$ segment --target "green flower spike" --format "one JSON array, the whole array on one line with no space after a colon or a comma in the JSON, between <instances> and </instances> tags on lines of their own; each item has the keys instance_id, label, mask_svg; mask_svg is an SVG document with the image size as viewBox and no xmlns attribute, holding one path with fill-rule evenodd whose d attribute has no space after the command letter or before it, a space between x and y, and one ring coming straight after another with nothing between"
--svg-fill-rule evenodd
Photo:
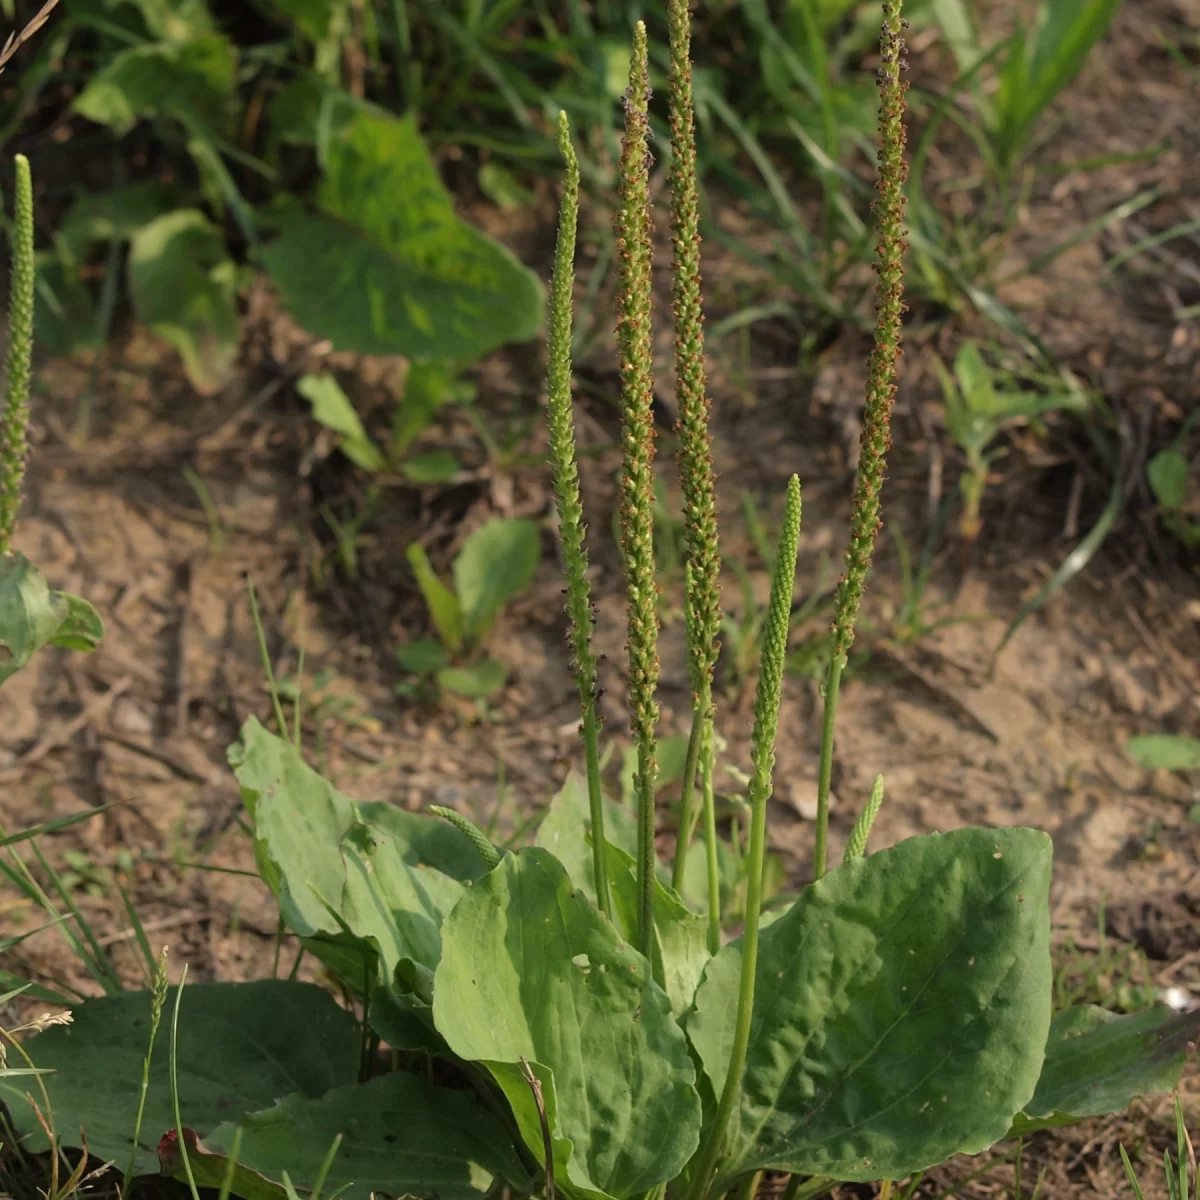
<instances>
[{"instance_id":1,"label":"green flower spike","mask_svg":"<svg viewBox=\"0 0 1200 1200\"><path fill-rule=\"evenodd\" d=\"M637 753L638 860L637 871L639 894L638 948L649 958L654 938L656 728L658 711L655 695L659 674L657 596L653 539L653 465L655 437L651 408L653 395L651 335L651 226L649 192L649 97L647 33L642 21L635 28L629 86L625 102L625 133L619 169L620 183L616 225L620 286L618 301L617 335L622 383L622 468L620 484L620 530L627 581L630 722Z\"/></svg>"},{"instance_id":2,"label":"green flower spike","mask_svg":"<svg viewBox=\"0 0 1200 1200\"><path fill-rule=\"evenodd\" d=\"M747 859L746 925L743 937L739 999L729 1065L718 1107L694 1180L692 1200L704 1200L719 1160L730 1116L740 1094L753 1012L766 834L766 808L772 789L772 775L801 521L801 490L798 477L792 476L788 485L783 525L770 595L756 693L752 753L753 770L749 791L751 819Z\"/></svg>"},{"instance_id":3,"label":"green flower spike","mask_svg":"<svg viewBox=\"0 0 1200 1200\"><path fill-rule=\"evenodd\" d=\"M566 167L550 296L547 381L549 437L567 595L566 611L570 621L574 674L580 695L590 812L594 876L600 909L611 918L611 903L607 871L598 745L597 668L591 645L592 615L584 521L578 474L571 387L572 308L580 175L566 113L559 113L558 142Z\"/></svg>"},{"instance_id":4,"label":"green flower spike","mask_svg":"<svg viewBox=\"0 0 1200 1200\"><path fill-rule=\"evenodd\" d=\"M34 241L32 188L30 167L27 157L17 155L15 161L15 191L12 230L12 268L10 300L9 341L6 364L7 375L3 422L0 426L0 554L8 552L21 498L27 453L28 400L30 391L33 338L34 291Z\"/></svg>"}]
</instances>

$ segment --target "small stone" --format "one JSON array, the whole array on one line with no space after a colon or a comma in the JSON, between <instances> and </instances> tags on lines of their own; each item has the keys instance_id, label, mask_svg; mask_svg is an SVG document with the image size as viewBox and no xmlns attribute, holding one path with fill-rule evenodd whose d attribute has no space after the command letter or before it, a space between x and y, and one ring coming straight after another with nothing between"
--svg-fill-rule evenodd
<instances>
[{"instance_id":1,"label":"small stone","mask_svg":"<svg viewBox=\"0 0 1200 1200\"><path fill-rule=\"evenodd\" d=\"M113 705L110 721L112 728L118 732L135 736L149 736L153 730L153 719L136 702L126 697L119 697Z\"/></svg>"}]
</instances>

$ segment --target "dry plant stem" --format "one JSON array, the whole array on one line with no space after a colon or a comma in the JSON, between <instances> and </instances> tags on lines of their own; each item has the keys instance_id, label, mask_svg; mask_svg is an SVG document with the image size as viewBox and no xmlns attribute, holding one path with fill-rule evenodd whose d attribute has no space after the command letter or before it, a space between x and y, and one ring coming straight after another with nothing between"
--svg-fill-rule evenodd
<instances>
[{"instance_id":1,"label":"dry plant stem","mask_svg":"<svg viewBox=\"0 0 1200 1200\"><path fill-rule=\"evenodd\" d=\"M692 722L684 773L673 877L675 891L681 889L694 822L693 807L697 766L713 723L712 674L719 653L720 607L719 576L720 571L716 495L711 456L710 407L706 391L695 136L690 53L690 0L670 0L668 7L670 78L669 106L672 152L673 311L675 326L675 364L679 410L679 460L688 566L685 577L689 668L693 695Z\"/></svg>"},{"instance_id":2,"label":"dry plant stem","mask_svg":"<svg viewBox=\"0 0 1200 1200\"><path fill-rule=\"evenodd\" d=\"M749 792L751 819L746 865L747 886L745 931L743 937L739 997L730 1059L717 1110L700 1158L691 1200L705 1200L722 1152L730 1117L740 1095L753 1013L766 834L766 810L772 787L772 773L801 519L801 492L798 478L794 475L789 482L782 531L768 607L756 696L752 752L753 769Z\"/></svg>"},{"instance_id":3,"label":"dry plant stem","mask_svg":"<svg viewBox=\"0 0 1200 1200\"><path fill-rule=\"evenodd\" d=\"M845 569L838 588L829 669L825 687L825 707L818 786L818 804L813 877L819 880L826 871L829 794L838 690L853 640L863 591L881 521L880 496L884 480L902 339L904 231L905 133L903 121L907 83L901 77L906 67L901 0L884 0L881 39L879 131L879 174L873 210L877 231L876 262L877 283L874 346L871 355L858 471Z\"/></svg>"},{"instance_id":4,"label":"dry plant stem","mask_svg":"<svg viewBox=\"0 0 1200 1200\"><path fill-rule=\"evenodd\" d=\"M571 388L572 313L580 172L565 111L559 115L558 141L566 166L551 287L547 371L549 437L567 595L566 611L571 625L572 667L580 697L590 814L594 878L599 908L608 917L612 914L608 876L598 747L597 666L591 643L593 609L587 575L588 563L578 471Z\"/></svg>"},{"instance_id":5,"label":"dry plant stem","mask_svg":"<svg viewBox=\"0 0 1200 1200\"><path fill-rule=\"evenodd\" d=\"M28 159L18 154L15 160L14 214L11 228L12 260L8 346L6 364L6 386L3 420L0 430L0 554L8 552L21 498L27 453L28 400L30 392L34 309L34 239L32 185Z\"/></svg>"},{"instance_id":6,"label":"dry plant stem","mask_svg":"<svg viewBox=\"0 0 1200 1200\"><path fill-rule=\"evenodd\" d=\"M639 21L635 28L629 87L625 103L625 132L619 169L620 181L616 225L620 286L617 308L617 335L622 383L621 541L627 580L630 725L637 752L638 859L637 874L639 893L638 948L649 958L654 938L656 728L658 709L655 697L659 671L657 652L658 617L653 542L653 463L655 434L651 408L653 396L651 330L651 236L649 189L648 51L645 24Z\"/></svg>"}]
</instances>

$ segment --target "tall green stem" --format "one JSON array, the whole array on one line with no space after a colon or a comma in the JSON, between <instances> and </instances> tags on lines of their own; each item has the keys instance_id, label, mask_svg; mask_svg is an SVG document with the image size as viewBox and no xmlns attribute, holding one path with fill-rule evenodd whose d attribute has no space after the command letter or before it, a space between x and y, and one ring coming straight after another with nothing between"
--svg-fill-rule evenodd
<instances>
[{"instance_id":1,"label":"tall green stem","mask_svg":"<svg viewBox=\"0 0 1200 1200\"><path fill-rule=\"evenodd\" d=\"M28 158L19 154L15 160L15 186L13 219L11 227L11 268L6 390L2 423L0 427L0 554L8 552L21 498L27 453L27 433L33 340L35 269L32 183Z\"/></svg>"},{"instance_id":2,"label":"tall green stem","mask_svg":"<svg viewBox=\"0 0 1200 1200\"><path fill-rule=\"evenodd\" d=\"M567 593L566 611L570 621L573 658L572 666L580 697L591 828L594 878L599 907L610 919L612 914L608 873L598 747L597 688L597 663L591 647L593 609L587 575L588 565L571 393L571 355L575 252L578 217L580 171L571 139L566 112L559 115L558 141L566 166L551 287L547 371L549 437Z\"/></svg>"},{"instance_id":3,"label":"tall green stem","mask_svg":"<svg viewBox=\"0 0 1200 1200\"><path fill-rule=\"evenodd\" d=\"M715 956L721 947L721 921L719 868L713 784L714 755L712 723L707 727L700 769L706 853L708 896L708 949L710 954Z\"/></svg>"},{"instance_id":4,"label":"tall green stem","mask_svg":"<svg viewBox=\"0 0 1200 1200\"><path fill-rule=\"evenodd\" d=\"M881 64L877 73L881 100L879 111L879 172L873 211L877 226L876 263L877 282L874 345L871 355L859 461L845 569L837 591L835 620L831 635L831 657L825 688L825 707L819 780L814 879L825 873L829 796L837 700L841 677L854 637L863 591L881 524L880 501L891 437L890 430L902 340L903 290L903 258L907 245L903 230L905 203L903 189L906 177L904 113L907 82L900 77L906 65L903 34L902 0L884 0L881 36Z\"/></svg>"},{"instance_id":5,"label":"tall green stem","mask_svg":"<svg viewBox=\"0 0 1200 1200\"><path fill-rule=\"evenodd\" d=\"M647 31L643 22L636 23L625 110L625 131L619 168L619 199L616 221L620 284L617 318L617 336L622 384L621 542L627 579L629 686L632 731L637 755L638 854L637 873L639 895L638 948L649 958L654 943L656 728L658 711L655 695L659 672L657 653L658 618L653 535L655 430L652 417L651 272L652 261L649 186L649 91Z\"/></svg>"},{"instance_id":6,"label":"tall green stem","mask_svg":"<svg viewBox=\"0 0 1200 1200\"><path fill-rule=\"evenodd\" d=\"M699 212L690 41L690 0L669 0L669 108L672 153L671 178L673 254L673 311L675 326L675 363L678 404L679 461L688 562L685 576L688 654L693 699L690 737L684 774L672 881L677 892L681 887L694 823L693 812L696 772L701 749L713 725L712 676L719 652L721 614L719 581L720 565L716 494L711 456L710 409L706 388L700 254Z\"/></svg>"},{"instance_id":7,"label":"tall green stem","mask_svg":"<svg viewBox=\"0 0 1200 1200\"><path fill-rule=\"evenodd\" d=\"M749 792L751 817L746 869L747 881L746 922L742 942L741 976L733 1042L728 1067L716 1114L701 1155L691 1200L704 1200L722 1152L730 1117L740 1095L753 1014L766 835L766 809L771 792L774 755L801 518L801 492L797 476L789 481L782 533L771 590L755 703L755 717L752 748L753 770Z\"/></svg>"}]
</instances>

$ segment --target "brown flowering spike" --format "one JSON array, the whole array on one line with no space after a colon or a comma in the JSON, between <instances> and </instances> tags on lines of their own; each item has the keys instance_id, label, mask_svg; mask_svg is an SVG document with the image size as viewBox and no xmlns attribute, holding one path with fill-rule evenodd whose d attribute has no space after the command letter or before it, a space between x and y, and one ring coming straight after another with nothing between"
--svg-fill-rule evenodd
<instances>
[{"instance_id":1,"label":"brown flowering spike","mask_svg":"<svg viewBox=\"0 0 1200 1200\"><path fill-rule=\"evenodd\" d=\"M616 227L620 284L617 306L617 334L622 384L622 464L620 490L620 530L627 581L629 678L631 728L637 753L639 927L638 946L649 957L654 937L655 824L656 728L658 711L655 695L659 672L657 653L658 624L653 532L655 434L652 413L651 282L652 253L649 190L650 150L648 56L646 25L639 21L635 29L629 86L625 101L625 132L619 170L620 180Z\"/></svg>"},{"instance_id":2,"label":"brown flowering spike","mask_svg":"<svg viewBox=\"0 0 1200 1200\"><path fill-rule=\"evenodd\" d=\"M901 0L884 0L881 39L878 182L872 210L877 233L876 258L876 324L870 364L860 454L845 569L838 588L830 665L825 687L825 706L819 779L814 874L817 879L825 873L828 806L837 698L841 677L854 636L863 590L881 523L880 502L891 438L890 429L902 339L903 291L903 256L908 246L902 229L905 207L903 188L906 177L904 113L907 82L901 78L906 67Z\"/></svg>"}]
</instances>

